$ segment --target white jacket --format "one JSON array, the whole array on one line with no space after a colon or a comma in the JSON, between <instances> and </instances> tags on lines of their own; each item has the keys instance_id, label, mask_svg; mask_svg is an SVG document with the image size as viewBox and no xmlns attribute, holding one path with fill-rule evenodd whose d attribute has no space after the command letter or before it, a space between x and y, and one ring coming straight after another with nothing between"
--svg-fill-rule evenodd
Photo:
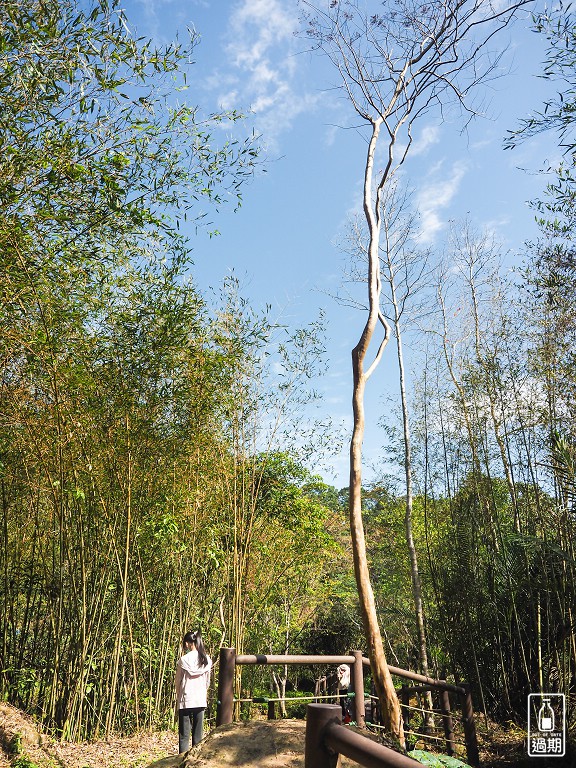
<instances>
[{"instance_id":1,"label":"white jacket","mask_svg":"<svg viewBox=\"0 0 576 768\"><path fill-rule=\"evenodd\" d=\"M176 686L177 704L179 709L200 708L207 706L207 690L209 686L212 662L209 656L205 667L199 666L198 652L194 649L180 657L177 663L175 682Z\"/></svg>"},{"instance_id":2,"label":"white jacket","mask_svg":"<svg viewBox=\"0 0 576 768\"><path fill-rule=\"evenodd\" d=\"M339 688L346 689L350 687L350 681L351 673L349 665L345 664L341 664L337 669L337 675L339 683Z\"/></svg>"}]
</instances>

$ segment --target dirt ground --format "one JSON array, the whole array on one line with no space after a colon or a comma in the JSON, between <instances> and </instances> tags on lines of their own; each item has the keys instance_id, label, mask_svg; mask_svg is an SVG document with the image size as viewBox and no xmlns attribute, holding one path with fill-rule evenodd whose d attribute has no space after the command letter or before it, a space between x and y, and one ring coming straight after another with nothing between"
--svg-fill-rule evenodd
<instances>
[{"instance_id":1,"label":"dirt ground","mask_svg":"<svg viewBox=\"0 0 576 768\"><path fill-rule=\"evenodd\" d=\"M57 741L39 732L31 719L19 710L5 703L0 702L0 768L11 768L20 754L40 768L143 768L160 759L168 756L177 757L178 735L172 731L150 733L142 732L134 736L103 739L88 743L73 743ZM19 754L14 752L14 738L18 733L21 744Z\"/></svg>"},{"instance_id":2,"label":"dirt ground","mask_svg":"<svg viewBox=\"0 0 576 768\"><path fill-rule=\"evenodd\" d=\"M278 720L276 721L252 721L221 726L206 738L197 748L193 748L187 755L183 768L258 768L304 768L305 721L301 720ZM343 757L340 762L341 768L358 768L358 764ZM168 765L162 762L152 768L175 768L175 764Z\"/></svg>"},{"instance_id":3,"label":"dirt ground","mask_svg":"<svg viewBox=\"0 0 576 768\"><path fill-rule=\"evenodd\" d=\"M57 741L39 732L31 718L8 704L0 702L0 768L112 768L304 768L305 723L301 720L259 720L222 726L207 736L202 743L183 756L177 754L178 735L174 730L151 733L144 732L128 737L116 737L88 743L70 743ZM523 734L519 729L500 729L492 727L490 741L480 734L481 760L483 768L547 768L547 760L526 759ZM567 760L555 759L551 768L576 767L573 750ZM344 758L341 762L341 768L358 768L357 764Z\"/></svg>"},{"instance_id":4,"label":"dirt ground","mask_svg":"<svg viewBox=\"0 0 576 768\"><path fill-rule=\"evenodd\" d=\"M19 733L20 753L39 768L159 768L271 768L304 768L304 754L305 724L303 720L253 721L222 726L207 736L202 743L183 756L177 754L178 733L171 731L139 734L128 738L113 738L87 743L69 743L56 741L38 732L31 719L10 705L0 702L0 768L11 768L18 758L12 748L14 737ZM344 759L341 763L342 768L358 768L357 764ZM21 765L17 763L18 768L32 768Z\"/></svg>"}]
</instances>

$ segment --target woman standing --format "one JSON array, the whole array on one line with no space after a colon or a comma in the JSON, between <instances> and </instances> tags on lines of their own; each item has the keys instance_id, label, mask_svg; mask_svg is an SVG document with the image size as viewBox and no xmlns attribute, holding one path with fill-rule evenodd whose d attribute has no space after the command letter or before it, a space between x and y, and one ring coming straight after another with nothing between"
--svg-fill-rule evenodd
<instances>
[{"instance_id":1,"label":"woman standing","mask_svg":"<svg viewBox=\"0 0 576 768\"><path fill-rule=\"evenodd\" d=\"M178 712L179 736L179 753L185 753L190 747L190 738L192 734L192 745L196 745L202 740L204 712L207 705L207 690L209 685L212 662L205 649L200 631L188 632L183 637L183 654L177 663L176 676L175 680Z\"/></svg>"}]
</instances>

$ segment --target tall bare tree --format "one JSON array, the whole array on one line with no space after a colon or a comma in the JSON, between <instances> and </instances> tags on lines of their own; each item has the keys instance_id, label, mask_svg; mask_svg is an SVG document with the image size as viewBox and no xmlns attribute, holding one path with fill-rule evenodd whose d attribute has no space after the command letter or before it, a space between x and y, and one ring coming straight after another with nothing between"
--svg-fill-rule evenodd
<instances>
[{"instance_id":1,"label":"tall bare tree","mask_svg":"<svg viewBox=\"0 0 576 768\"><path fill-rule=\"evenodd\" d=\"M327 6L302 0L306 33L316 47L325 54L338 71L345 96L368 131L363 190L363 208L368 230L367 265L368 315L358 342L352 352L353 384L353 429L350 445L350 480L349 509L355 573L369 655L384 722L388 730L404 743L400 709L386 661L369 572L361 507L362 493L362 447L365 423L364 396L366 385L381 359L392 331L381 309L381 283L379 255L382 226L382 199L385 187L409 153L415 123L432 110L441 115L448 104L460 107L465 118L470 119L476 113L469 99L476 87L495 71L502 54L491 55L489 43L496 34L507 26L527 0L497 5L485 0L400 0L391 7L379 2L367 3L356 0L330 0ZM384 155L381 171L376 164L377 149ZM368 357L374 344L376 353Z\"/></svg>"},{"instance_id":2,"label":"tall bare tree","mask_svg":"<svg viewBox=\"0 0 576 768\"><path fill-rule=\"evenodd\" d=\"M406 323L416 324L427 309L422 304L418 305L417 296L430 283L429 252L417 247L416 242L419 224L417 213L411 206L411 193L394 178L386 187L383 195L381 216L382 228L380 264L384 295L382 311L391 325L396 343L402 427L405 488L405 507L404 526L409 557L418 644L420 671L427 676L429 672L422 585L412 523L414 493L412 447L408 396L406 382L406 364L404 352L403 333ZM351 223L345 249L352 259L350 277L356 283L365 281L364 267L367 258L365 221L358 215ZM432 710L432 696L429 690L425 696L428 710ZM347 302L359 306L349 298ZM431 724L431 718L427 715L427 722Z\"/></svg>"}]
</instances>

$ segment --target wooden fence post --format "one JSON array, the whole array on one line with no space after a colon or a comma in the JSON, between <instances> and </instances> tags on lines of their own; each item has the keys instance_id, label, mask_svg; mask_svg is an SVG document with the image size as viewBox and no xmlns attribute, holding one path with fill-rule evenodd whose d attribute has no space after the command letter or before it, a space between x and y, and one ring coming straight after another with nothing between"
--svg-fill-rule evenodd
<instances>
[{"instance_id":1,"label":"wooden fence post","mask_svg":"<svg viewBox=\"0 0 576 768\"><path fill-rule=\"evenodd\" d=\"M235 663L236 653L234 648L221 648L219 659L218 696L216 726L233 722L234 674L235 676Z\"/></svg>"},{"instance_id":2,"label":"wooden fence post","mask_svg":"<svg viewBox=\"0 0 576 768\"><path fill-rule=\"evenodd\" d=\"M449 692L442 688L439 693L440 705L442 716L443 726L446 742L446 751L448 755L453 755L455 746L454 742L453 723L451 714Z\"/></svg>"},{"instance_id":3,"label":"wooden fence post","mask_svg":"<svg viewBox=\"0 0 576 768\"><path fill-rule=\"evenodd\" d=\"M325 727L334 723L342 725L342 710L339 705L311 703L307 705L305 743L305 753L304 768L335 768L338 762L338 754L332 754L323 744Z\"/></svg>"},{"instance_id":4,"label":"wooden fence post","mask_svg":"<svg viewBox=\"0 0 576 768\"><path fill-rule=\"evenodd\" d=\"M376 692L375 685L372 679L371 686L371 717L372 723L377 724L381 724L381 719L379 713L379 703L376 697Z\"/></svg>"},{"instance_id":5,"label":"wooden fence post","mask_svg":"<svg viewBox=\"0 0 576 768\"><path fill-rule=\"evenodd\" d=\"M326 694L334 697L334 704L340 704L339 693L339 683L337 674L334 671L327 676L327 687Z\"/></svg>"},{"instance_id":6,"label":"wooden fence post","mask_svg":"<svg viewBox=\"0 0 576 768\"><path fill-rule=\"evenodd\" d=\"M354 701L354 709L356 725L360 728L365 728L365 710L364 687L363 664L363 656L362 651L351 651L354 658L354 662L352 671L353 679Z\"/></svg>"},{"instance_id":7,"label":"wooden fence post","mask_svg":"<svg viewBox=\"0 0 576 768\"><path fill-rule=\"evenodd\" d=\"M479 764L479 754L476 730L475 726L473 708L471 692L469 684L465 683L460 683L461 687L465 689L465 693L462 698L462 720L464 731L467 754L468 763L476 768Z\"/></svg>"},{"instance_id":8,"label":"wooden fence post","mask_svg":"<svg viewBox=\"0 0 576 768\"><path fill-rule=\"evenodd\" d=\"M401 690L402 718L404 731L410 731L410 711L409 707L410 703L410 694L408 686L405 684L401 684Z\"/></svg>"}]
</instances>

